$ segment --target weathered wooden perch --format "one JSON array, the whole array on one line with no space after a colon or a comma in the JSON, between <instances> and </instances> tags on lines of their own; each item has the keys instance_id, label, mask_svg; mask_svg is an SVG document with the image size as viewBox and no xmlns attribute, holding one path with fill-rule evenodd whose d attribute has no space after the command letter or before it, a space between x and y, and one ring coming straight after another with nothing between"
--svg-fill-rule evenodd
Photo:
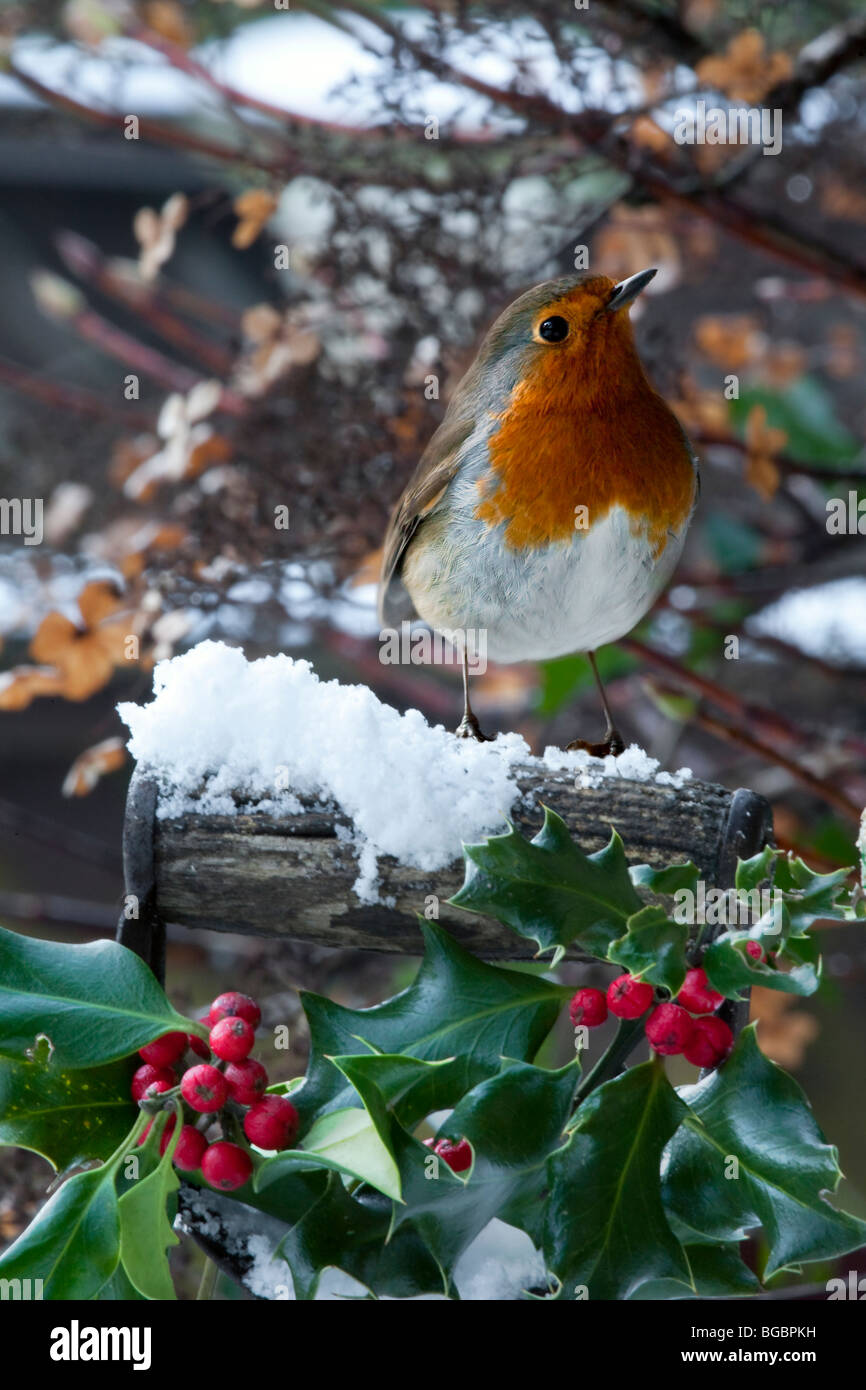
<instances>
[{"instance_id":1,"label":"weathered wooden perch","mask_svg":"<svg viewBox=\"0 0 866 1390\"><path fill-rule=\"evenodd\" d=\"M364 905L352 891L359 869L355 850L337 831L350 825L339 810L315 805L296 815L259 811L228 816L188 814L176 819L156 818L157 786L138 772L130 785L124 840L127 891L140 899L139 920L121 921L120 940L142 954L161 975L165 923L268 936L285 936L322 945L415 953L420 949L417 916L431 894L438 898L439 919L461 943L486 958L531 956L532 946L498 923L449 906L447 900L463 882L463 860L431 872L408 868L385 856L379 861L382 905ZM612 825L622 836L630 862L660 865L693 859L709 885L731 887L736 859L757 853L772 837L770 805L755 793L694 781L678 787L608 778L596 789L579 789L567 773L538 774L534 767L517 779L525 798L511 809L512 820L523 833L532 835L540 828L545 803L561 815L584 850L598 850L608 839Z\"/></svg>"}]
</instances>

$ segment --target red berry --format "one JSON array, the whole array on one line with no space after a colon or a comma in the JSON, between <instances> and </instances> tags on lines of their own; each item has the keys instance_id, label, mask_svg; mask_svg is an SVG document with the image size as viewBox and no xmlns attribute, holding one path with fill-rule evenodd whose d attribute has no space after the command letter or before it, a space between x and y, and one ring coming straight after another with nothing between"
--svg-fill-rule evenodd
<instances>
[{"instance_id":1,"label":"red berry","mask_svg":"<svg viewBox=\"0 0 866 1390\"><path fill-rule=\"evenodd\" d=\"M279 1150L291 1147L296 1137L299 1124L298 1113L293 1104L283 1096L264 1096L246 1112L243 1123L244 1131L250 1142L265 1150Z\"/></svg>"},{"instance_id":2,"label":"red berry","mask_svg":"<svg viewBox=\"0 0 866 1390\"><path fill-rule=\"evenodd\" d=\"M199 1057L206 1061L210 1061L211 1053L208 1044L197 1034L192 1033L187 1036L188 1047Z\"/></svg>"},{"instance_id":3,"label":"red berry","mask_svg":"<svg viewBox=\"0 0 866 1390\"><path fill-rule=\"evenodd\" d=\"M195 1171L200 1165L202 1155L207 1147L207 1141L203 1135L191 1125L183 1125L172 1160L175 1166L184 1171ZM175 1127L175 1117L171 1116L165 1126L160 1141L159 1149L160 1155L164 1155L171 1141ZM150 1130L149 1124L145 1134Z\"/></svg>"},{"instance_id":4,"label":"red berry","mask_svg":"<svg viewBox=\"0 0 866 1390\"><path fill-rule=\"evenodd\" d=\"M229 1191L239 1188L249 1180L253 1170L253 1165L249 1154L237 1145L224 1141L219 1141L206 1148L201 1159L201 1169L203 1177L211 1186L224 1191Z\"/></svg>"},{"instance_id":5,"label":"red berry","mask_svg":"<svg viewBox=\"0 0 866 1390\"><path fill-rule=\"evenodd\" d=\"M261 1010L255 1001L246 995L233 990L222 994L215 999L211 1006L206 1022L211 1027L226 1017L239 1016L249 1023L253 1029L257 1028L261 1020Z\"/></svg>"},{"instance_id":6,"label":"red berry","mask_svg":"<svg viewBox=\"0 0 866 1390\"><path fill-rule=\"evenodd\" d=\"M467 1170L472 1166L473 1154L469 1141L465 1139L455 1143L447 1139L443 1139L434 1145L434 1152L445 1161L452 1171L459 1173Z\"/></svg>"},{"instance_id":7,"label":"red berry","mask_svg":"<svg viewBox=\"0 0 866 1390\"><path fill-rule=\"evenodd\" d=\"M183 1171L195 1171L200 1167L203 1155L208 1146L204 1135L191 1125L184 1125L181 1130L177 1145L173 1157L173 1162L175 1166Z\"/></svg>"},{"instance_id":8,"label":"red berry","mask_svg":"<svg viewBox=\"0 0 866 1390\"><path fill-rule=\"evenodd\" d=\"M613 981L607 990L607 1002L611 1012L619 1018L632 1019L642 1016L652 1003L654 995L653 987L649 984L634 978L626 972Z\"/></svg>"},{"instance_id":9,"label":"red berry","mask_svg":"<svg viewBox=\"0 0 866 1390\"><path fill-rule=\"evenodd\" d=\"M713 1013L723 1001L724 996L709 985L705 971L701 966L688 970L684 983L676 997L679 1004L693 1014L706 1014Z\"/></svg>"},{"instance_id":10,"label":"red berry","mask_svg":"<svg viewBox=\"0 0 866 1390\"><path fill-rule=\"evenodd\" d=\"M684 1049L686 1060L696 1066L704 1068L713 1067L727 1057L733 1045L733 1035L729 1026L721 1019L716 1016L705 1016L694 1020L692 1036Z\"/></svg>"},{"instance_id":11,"label":"red berry","mask_svg":"<svg viewBox=\"0 0 866 1390\"><path fill-rule=\"evenodd\" d=\"M220 1110L228 1097L228 1085L222 1073L214 1066L207 1064L199 1064L186 1071L181 1082L181 1092L185 1101L196 1111L204 1113Z\"/></svg>"},{"instance_id":12,"label":"red berry","mask_svg":"<svg viewBox=\"0 0 866 1390\"><path fill-rule=\"evenodd\" d=\"M646 1035L655 1051L663 1055L681 1054L689 1044L694 1028L694 1021L686 1010L674 1003L664 1003L657 1006L650 1015L645 1025Z\"/></svg>"},{"instance_id":13,"label":"red berry","mask_svg":"<svg viewBox=\"0 0 866 1390\"><path fill-rule=\"evenodd\" d=\"M230 1062L226 1067L223 1074L228 1085L230 1097L241 1105L250 1106L256 1103L263 1095L268 1085L268 1075L264 1066L255 1059L249 1058L239 1062Z\"/></svg>"},{"instance_id":14,"label":"red berry","mask_svg":"<svg viewBox=\"0 0 866 1390\"><path fill-rule=\"evenodd\" d=\"M429 1148L434 1148L435 1144L435 1139L432 1137L428 1137L422 1141L424 1145Z\"/></svg>"},{"instance_id":15,"label":"red berry","mask_svg":"<svg viewBox=\"0 0 866 1390\"><path fill-rule=\"evenodd\" d=\"M604 993L596 988L587 987L578 990L571 999L569 1006L569 1014L573 1025L577 1026L582 1024L590 1028L598 1026L605 1022L608 1012L607 1004Z\"/></svg>"},{"instance_id":16,"label":"red berry","mask_svg":"<svg viewBox=\"0 0 866 1390\"><path fill-rule=\"evenodd\" d=\"M146 1063L136 1070L131 1080L131 1094L135 1101L141 1100L148 1088L155 1086L159 1092L165 1091L174 1087L178 1083L174 1072L167 1067Z\"/></svg>"},{"instance_id":17,"label":"red berry","mask_svg":"<svg viewBox=\"0 0 866 1390\"><path fill-rule=\"evenodd\" d=\"M171 1032L162 1035L140 1049L139 1054L144 1061L159 1067L167 1067L180 1058L187 1048L187 1034L180 1032Z\"/></svg>"},{"instance_id":18,"label":"red berry","mask_svg":"<svg viewBox=\"0 0 866 1390\"><path fill-rule=\"evenodd\" d=\"M254 1030L246 1020L239 1016L227 1016L212 1027L209 1036L211 1050L221 1059L230 1062L238 1062L246 1058L253 1048L255 1040Z\"/></svg>"},{"instance_id":19,"label":"red berry","mask_svg":"<svg viewBox=\"0 0 866 1390\"><path fill-rule=\"evenodd\" d=\"M152 1097L172 1090L178 1085L175 1077L171 1082L160 1080L151 1083L146 1087L143 1098Z\"/></svg>"},{"instance_id":20,"label":"red berry","mask_svg":"<svg viewBox=\"0 0 866 1390\"><path fill-rule=\"evenodd\" d=\"M757 940L748 940L745 948L750 957L757 961L764 961L764 956L763 949Z\"/></svg>"}]
</instances>

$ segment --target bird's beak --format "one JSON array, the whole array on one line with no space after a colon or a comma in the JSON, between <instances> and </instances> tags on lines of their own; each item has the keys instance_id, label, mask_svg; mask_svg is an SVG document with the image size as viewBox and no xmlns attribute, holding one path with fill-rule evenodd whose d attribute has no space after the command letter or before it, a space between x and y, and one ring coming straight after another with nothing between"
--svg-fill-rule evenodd
<instances>
[{"instance_id":1,"label":"bird's beak","mask_svg":"<svg viewBox=\"0 0 866 1390\"><path fill-rule=\"evenodd\" d=\"M650 268L639 272L616 285L609 298L606 307L609 312L615 311L630 305L649 283L657 273L657 268Z\"/></svg>"}]
</instances>

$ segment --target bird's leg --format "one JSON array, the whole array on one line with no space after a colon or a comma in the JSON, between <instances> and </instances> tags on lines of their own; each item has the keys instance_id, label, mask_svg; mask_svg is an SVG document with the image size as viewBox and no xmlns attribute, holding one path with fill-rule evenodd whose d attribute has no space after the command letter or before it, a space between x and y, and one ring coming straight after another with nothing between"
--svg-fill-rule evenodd
<instances>
[{"instance_id":1,"label":"bird's leg","mask_svg":"<svg viewBox=\"0 0 866 1390\"><path fill-rule=\"evenodd\" d=\"M481 731L478 721L471 707L469 692L468 652L464 644L462 665L463 673L464 703L463 717L455 732L457 738L472 738L480 742L492 740Z\"/></svg>"},{"instance_id":2,"label":"bird's leg","mask_svg":"<svg viewBox=\"0 0 866 1390\"><path fill-rule=\"evenodd\" d=\"M594 651L587 653L600 695L606 719L606 728L604 740L598 743L593 743L578 739L567 744L567 751L582 750L589 752L593 757L603 757L611 754L618 757L625 750L625 742L615 726L604 688L598 672Z\"/></svg>"}]
</instances>

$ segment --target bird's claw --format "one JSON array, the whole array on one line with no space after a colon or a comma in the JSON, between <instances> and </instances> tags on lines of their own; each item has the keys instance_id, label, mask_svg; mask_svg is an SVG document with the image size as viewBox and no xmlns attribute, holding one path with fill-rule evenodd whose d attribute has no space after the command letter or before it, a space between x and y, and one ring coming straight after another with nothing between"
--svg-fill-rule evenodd
<instances>
[{"instance_id":1,"label":"bird's claw","mask_svg":"<svg viewBox=\"0 0 866 1390\"><path fill-rule=\"evenodd\" d=\"M469 715L464 715L460 723L455 731L455 737L463 739L473 739L479 742L494 741L482 732L475 716L471 714Z\"/></svg>"},{"instance_id":2,"label":"bird's claw","mask_svg":"<svg viewBox=\"0 0 866 1390\"><path fill-rule=\"evenodd\" d=\"M603 758L609 755L618 757L625 751L625 743L618 731L610 730L604 741L595 743L580 739L575 740L566 745L566 751L576 751L580 750L588 752L592 757Z\"/></svg>"}]
</instances>

